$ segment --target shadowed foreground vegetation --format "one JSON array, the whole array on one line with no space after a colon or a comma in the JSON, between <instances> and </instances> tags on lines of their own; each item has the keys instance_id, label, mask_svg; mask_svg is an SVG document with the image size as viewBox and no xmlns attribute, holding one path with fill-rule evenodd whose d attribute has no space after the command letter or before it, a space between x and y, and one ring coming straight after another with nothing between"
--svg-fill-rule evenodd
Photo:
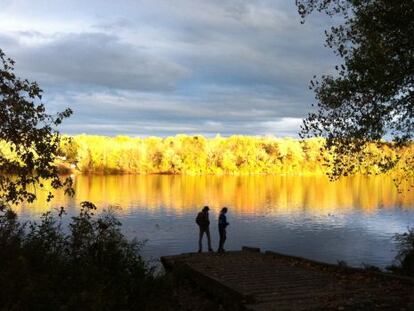
<instances>
[{"instance_id":1,"label":"shadowed foreground vegetation","mask_svg":"<svg viewBox=\"0 0 414 311\"><path fill-rule=\"evenodd\" d=\"M397 274L399 274L414 277L414 228L409 228L407 233L400 234L396 234L394 238L398 244L399 251L396 257L396 264L386 268Z\"/></svg>"},{"instance_id":2,"label":"shadowed foreground vegetation","mask_svg":"<svg viewBox=\"0 0 414 311\"><path fill-rule=\"evenodd\" d=\"M40 223L23 223L18 220L16 214L9 209L0 213L0 247L1 251L0 262L0 310L169 310L172 294L171 287L165 277L158 277L153 274L153 269L147 265L139 255L140 242L126 240L120 230L120 223L111 211L107 211L98 217L94 217L94 204L84 202L78 216L72 218L68 225L63 210L58 216L48 212L42 216Z\"/></svg>"},{"instance_id":3,"label":"shadowed foreground vegetation","mask_svg":"<svg viewBox=\"0 0 414 311\"><path fill-rule=\"evenodd\" d=\"M135 138L124 136L113 137L80 135L71 139L67 138L61 143L60 152L61 158L66 165L71 164L84 173L127 173L150 174L186 174L190 175L207 174L281 174L290 175L325 174L330 172L335 160L330 153L323 149L325 140L318 138L302 140L286 138L239 136L207 138L200 136L179 135L165 138L156 137L142 138ZM394 172L399 170L398 163L404 163L403 159L411 156L414 152L413 144L406 147L398 148L386 142L379 144L375 143L367 146L364 152L364 161L352 168L352 173L376 174L388 171L391 162L395 165ZM3 144L2 152L7 154L7 149Z\"/></svg>"}]
</instances>

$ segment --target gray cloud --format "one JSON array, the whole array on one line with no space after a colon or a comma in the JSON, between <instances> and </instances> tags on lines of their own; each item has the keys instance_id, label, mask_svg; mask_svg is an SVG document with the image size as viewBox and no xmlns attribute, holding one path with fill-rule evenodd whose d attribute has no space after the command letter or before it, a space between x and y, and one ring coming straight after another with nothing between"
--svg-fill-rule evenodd
<instances>
[{"instance_id":1,"label":"gray cloud","mask_svg":"<svg viewBox=\"0 0 414 311\"><path fill-rule=\"evenodd\" d=\"M24 73L40 77L41 81L49 84L66 85L78 85L99 86L111 89L131 89L143 91L169 91L174 89L177 82L189 74L187 69L175 63L148 53L120 40L115 36L102 33L81 33L79 34L57 34L48 38L46 42L33 47L28 48L21 44L15 52L19 67ZM38 33L25 33L19 32L20 37L34 36Z\"/></svg>"},{"instance_id":2,"label":"gray cloud","mask_svg":"<svg viewBox=\"0 0 414 311\"><path fill-rule=\"evenodd\" d=\"M169 96L161 94L151 95L146 93L126 92L120 92L116 94L99 93L60 95L48 99L62 110L69 101L75 103L73 107L78 117L68 120L62 127L67 133L98 133L108 135L128 134L133 135L173 135L177 133L200 134L211 136L219 133L223 135L241 134L264 135L270 134L296 136L302 118L289 103L278 102L271 98L266 99L262 98L254 101L243 93L239 92L236 100L234 90L231 98L232 102L224 96L214 95L210 98L203 96ZM273 108L278 105L280 109Z\"/></svg>"},{"instance_id":3,"label":"gray cloud","mask_svg":"<svg viewBox=\"0 0 414 311\"><path fill-rule=\"evenodd\" d=\"M76 113L61 129L71 133L85 133L148 135L169 135L178 133L233 134L268 134L296 136L300 121L309 111L313 96L307 87L312 76L329 72L336 61L329 50L323 48L323 31L331 21L324 18L310 20L302 26L293 1L268 1L216 0L202 1L179 0L172 2L161 0L126 1L118 4L109 1L73 2L67 7L68 12L63 12L58 4L51 4L48 15L27 2L10 5L10 9L0 13L0 46L17 61L17 69L22 76L39 81L45 90L45 101L52 112L71 106ZM2 24L1 19L15 13L15 27ZM74 9L82 4L82 10Z\"/></svg>"}]
</instances>

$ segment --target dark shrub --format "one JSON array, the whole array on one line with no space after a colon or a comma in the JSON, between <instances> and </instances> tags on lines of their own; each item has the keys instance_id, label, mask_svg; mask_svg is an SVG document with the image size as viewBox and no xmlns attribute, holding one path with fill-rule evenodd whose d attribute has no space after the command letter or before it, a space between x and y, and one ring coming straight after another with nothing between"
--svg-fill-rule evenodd
<instances>
[{"instance_id":1,"label":"dark shrub","mask_svg":"<svg viewBox=\"0 0 414 311\"><path fill-rule=\"evenodd\" d=\"M400 234L396 234L394 238L397 242L399 251L396 257L397 265L386 268L396 273L405 275L410 276L414 276L414 228L409 228L407 233Z\"/></svg>"},{"instance_id":2,"label":"dark shrub","mask_svg":"<svg viewBox=\"0 0 414 311\"><path fill-rule=\"evenodd\" d=\"M97 218L92 214L96 208L92 203L83 202L79 215L72 218L68 226L62 227L62 222L65 215L62 210L57 216L49 212L42 215L40 223L20 223L15 213L10 210L3 211L0 217L0 310L142 310L167 309L170 289L164 278L154 276L153 271L143 260L138 253L141 243L127 240L120 231L120 223L110 209Z\"/></svg>"}]
</instances>

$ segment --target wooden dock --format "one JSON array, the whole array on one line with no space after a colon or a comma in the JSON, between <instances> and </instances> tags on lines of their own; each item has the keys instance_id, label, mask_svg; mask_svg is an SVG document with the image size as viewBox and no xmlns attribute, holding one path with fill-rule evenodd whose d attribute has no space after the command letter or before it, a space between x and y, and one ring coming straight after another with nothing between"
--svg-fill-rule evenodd
<instances>
[{"instance_id":1,"label":"wooden dock","mask_svg":"<svg viewBox=\"0 0 414 311\"><path fill-rule=\"evenodd\" d=\"M261 253L259 249L244 247L242 251L231 251L223 254L211 253L191 253L172 256L162 257L161 260L166 270L174 272L177 276L187 278L213 298L220 301L228 310L414 310L414 279L397 277L388 274L322 263L297 257L288 256L272 252Z\"/></svg>"}]
</instances>

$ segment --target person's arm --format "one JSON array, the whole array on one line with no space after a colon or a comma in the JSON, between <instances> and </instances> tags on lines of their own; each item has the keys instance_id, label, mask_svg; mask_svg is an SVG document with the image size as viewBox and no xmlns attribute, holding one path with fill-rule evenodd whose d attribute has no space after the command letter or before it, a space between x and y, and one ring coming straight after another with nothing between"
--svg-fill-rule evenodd
<instances>
[{"instance_id":1,"label":"person's arm","mask_svg":"<svg viewBox=\"0 0 414 311\"><path fill-rule=\"evenodd\" d=\"M223 214L220 214L219 217L219 221L218 222L219 226L223 226L224 225L223 218Z\"/></svg>"},{"instance_id":2,"label":"person's arm","mask_svg":"<svg viewBox=\"0 0 414 311\"><path fill-rule=\"evenodd\" d=\"M225 227L229 225L229 224L226 219L226 216L223 214L222 213L219 217L219 225L223 227Z\"/></svg>"}]
</instances>

